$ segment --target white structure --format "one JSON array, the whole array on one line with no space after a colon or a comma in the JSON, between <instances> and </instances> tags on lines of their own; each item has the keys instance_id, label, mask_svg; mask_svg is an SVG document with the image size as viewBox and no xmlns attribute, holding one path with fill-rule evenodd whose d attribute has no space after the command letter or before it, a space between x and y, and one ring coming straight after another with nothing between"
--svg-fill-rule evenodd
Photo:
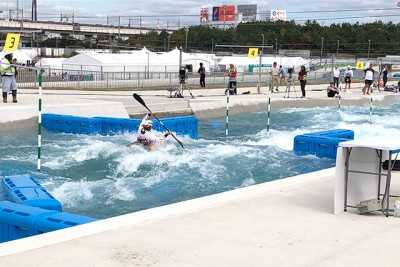
<instances>
[{"instance_id":1,"label":"white structure","mask_svg":"<svg viewBox=\"0 0 400 267\"><path fill-rule=\"evenodd\" d=\"M62 62L62 69L66 70L110 72L174 72L179 70L180 49L176 49L166 53L158 54L150 51L145 48L141 49L143 50L123 53L107 53L83 52L73 57L66 59ZM197 71L197 68L202 61L207 71L215 64L213 57L207 57L203 55L191 54L182 52L182 65L189 67L190 66L193 71Z\"/></svg>"},{"instance_id":2,"label":"white structure","mask_svg":"<svg viewBox=\"0 0 400 267\"><path fill-rule=\"evenodd\" d=\"M44 70L46 75L58 75L62 74L62 64L65 59L66 58L42 58L42 59L38 61L35 65L35 66Z\"/></svg>"}]
</instances>

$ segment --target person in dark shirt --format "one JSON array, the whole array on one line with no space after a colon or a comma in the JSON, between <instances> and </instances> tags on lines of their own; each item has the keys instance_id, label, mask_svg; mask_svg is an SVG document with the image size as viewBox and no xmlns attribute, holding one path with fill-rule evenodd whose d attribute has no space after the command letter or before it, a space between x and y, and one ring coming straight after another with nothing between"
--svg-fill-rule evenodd
<instances>
[{"instance_id":1,"label":"person in dark shirt","mask_svg":"<svg viewBox=\"0 0 400 267\"><path fill-rule=\"evenodd\" d=\"M203 63L200 63L200 68L199 66L198 72L200 75L200 85L201 87L205 87L205 66L204 68Z\"/></svg>"},{"instance_id":2,"label":"person in dark shirt","mask_svg":"<svg viewBox=\"0 0 400 267\"><path fill-rule=\"evenodd\" d=\"M383 82L383 87L386 88L386 84L388 79L388 70L386 65L385 65L381 73Z\"/></svg>"}]
</instances>

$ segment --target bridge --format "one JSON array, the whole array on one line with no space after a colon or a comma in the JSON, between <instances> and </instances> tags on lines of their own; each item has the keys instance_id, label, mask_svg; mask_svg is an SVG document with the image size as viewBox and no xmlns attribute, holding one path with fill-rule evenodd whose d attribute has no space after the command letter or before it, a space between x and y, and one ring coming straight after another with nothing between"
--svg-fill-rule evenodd
<instances>
[{"instance_id":1,"label":"bridge","mask_svg":"<svg viewBox=\"0 0 400 267\"><path fill-rule=\"evenodd\" d=\"M83 35L87 36L102 35L113 36L128 37L139 34L145 34L151 31L157 30L160 33L161 29L141 28L136 27L136 28L124 26L118 26L95 24L87 24L63 22L45 21L19 20L0 20L0 26L1 32L35 32L39 31L52 33L56 33L66 35ZM167 30L167 32L172 33L173 30Z\"/></svg>"}]
</instances>

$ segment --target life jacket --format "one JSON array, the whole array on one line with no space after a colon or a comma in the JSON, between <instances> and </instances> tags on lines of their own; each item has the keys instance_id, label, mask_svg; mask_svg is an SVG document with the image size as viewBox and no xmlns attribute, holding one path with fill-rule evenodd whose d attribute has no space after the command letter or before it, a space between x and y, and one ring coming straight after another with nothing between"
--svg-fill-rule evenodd
<instances>
[{"instance_id":1,"label":"life jacket","mask_svg":"<svg viewBox=\"0 0 400 267\"><path fill-rule=\"evenodd\" d=\"M12 76L13 76L15 72L14 68L10 65L9 65L10 63L8 59L7 58L3 58L0 63L0 71L1 75ZM4 65L8 65L8 67L4 67Z\"/></svg>"},{"instance_id":2,"label":"life jacket","mask_svg":"<svg viewBox=\"0 0 400 267\"><path fill-rule=\"evenodd\" d=\"M150 143L146 138L142 138L138 137L137 139L137 143L139 143L145 146L151 145L150 144Z\"/></svg>"}]
</instances>

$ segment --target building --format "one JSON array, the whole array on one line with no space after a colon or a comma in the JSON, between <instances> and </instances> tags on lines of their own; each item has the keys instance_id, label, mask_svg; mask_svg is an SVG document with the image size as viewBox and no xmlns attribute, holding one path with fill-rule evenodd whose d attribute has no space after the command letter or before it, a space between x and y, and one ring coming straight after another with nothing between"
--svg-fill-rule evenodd
<instances>
[{"instance_id":1,"label":"building","mask_svg":"<svg viewBox=\"0 0 400 267\"><path fill-rule=\"evenodd\" d=\"M234 6L230 5L216 6L210 8L206 7L201 8L200 13L200 25L205 25L222 28L235 26L242 22L254 21L258 20L257 4L250 4L248 5L240 5Z\"/></svg>"}]
</instances>

